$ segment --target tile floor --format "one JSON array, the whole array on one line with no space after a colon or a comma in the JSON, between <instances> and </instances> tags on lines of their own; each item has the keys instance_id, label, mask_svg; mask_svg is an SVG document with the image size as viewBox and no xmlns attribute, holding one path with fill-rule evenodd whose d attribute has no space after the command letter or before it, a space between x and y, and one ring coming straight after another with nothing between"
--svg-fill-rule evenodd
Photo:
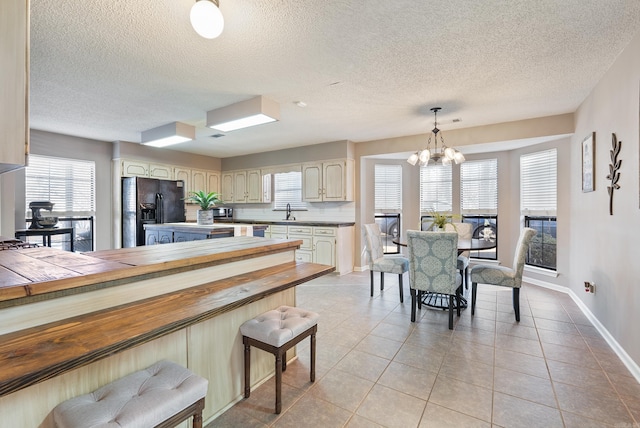
<instances>
[{"instance_id":1,"label":"tile floor","mask_svg":"<svg viewBox=\"0 0 640 428\"><path fill-rule=\"evenodd\" d=\"M369 298L369 272L341 276L326 276L297 287L298 306L318 312L320 317L317 339L316 383L309 383L309 339L298 345L299 359L290 363L283 377L283 409L280 415L273 414L275 394L273 377L255 390L248 400L242 400L206 427L421 427L640 427L640 386L569 296L525 283L521 292L521 323L515 324L510 289L479 285L475 317L471 317L470 309L464 310L452 331L448 330L447 311L422 308L417 323L410 323L410 294L405 280L405 303L399 303L397 275L385 275L385 290Z\"/></svg>"}]
</instances>

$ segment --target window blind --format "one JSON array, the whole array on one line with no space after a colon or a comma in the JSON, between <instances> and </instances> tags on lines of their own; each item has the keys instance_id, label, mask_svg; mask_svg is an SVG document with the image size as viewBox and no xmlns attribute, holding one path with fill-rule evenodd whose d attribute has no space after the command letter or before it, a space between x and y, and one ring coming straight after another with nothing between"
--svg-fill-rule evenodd
<instances>
[{"instance_id":1,"label":"window blind","mask_svg":"<svg viewBox=\"0 0 640 428\"><path fill-rule=\"evenodd\" d=\"M402 167L398 165L375 164L375 211L392 210L402 210Z\"/></svg>"},{"instance_id":2,"label":"window blind","mask_svg":"<svg viewBox=\"0 0 640 428\"><path fill-rule=\"evenodd\" d=\"M555 216L557 205L557 149L543 151L520 156L520 197L521 213L524 215L534 215Z\"/></svg>"},{"instance_id":3,"label":"window blind","mask_svg":"<svg viewBox=\"0 0 640 428\"><path fill-rule=\"evenodd\" d=\"M461 164L461 210L462 214L497 214L498 192L498 182L497 159L487 159L471 161L467 161Z\"/></svg>"},{"instance_id":4,"label":"window blind","mask_svg":"<svg viewBox=\"0 0 640 428\"><path fill-rule=\"evenodd\" d=\"M287 204L289 203L292 209L307 209L307 203L302 201L302 175L300 171L291 171L293 172L279 173L274 173L274 209L286 209Z\"/></svg>"},{"instance_id":5,"label":"window blind","mask_svg":"<svg viewBox=\"0 0 640 428\"><path fill-rule=\"evenodd\" d=\"M420 209L422 214L427 214L432 211L445 212L452 212L452 170L451 165L430 165L420 167Z\"/></svg>"},{"instance_id":6,"label":"window blind","mask_svg":"<svg viewBox=\"0 0 640 428\"><path fill-rule=\"evenodd\" d=\"M95 162L91 161L66 159L34 155L30 155L29 164L25 171L26 201L25 211L29 217L32 211L28 208L30 202L37 201L49 201L55 204L52 210L59 216L95 216Z\"/></svg>"}]
</instances>

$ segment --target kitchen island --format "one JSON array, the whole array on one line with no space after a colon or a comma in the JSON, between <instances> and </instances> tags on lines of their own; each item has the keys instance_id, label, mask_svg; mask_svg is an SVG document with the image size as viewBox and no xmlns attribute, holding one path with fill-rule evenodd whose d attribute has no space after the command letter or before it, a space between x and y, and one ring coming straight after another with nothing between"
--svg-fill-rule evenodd
<instances>
[{"instance_id":1,"label":"kitchen island","mask_svg":"<svg viewBox=\"0 0 640 428\"><path fill-rule=\"evenodd\" d=\"M50 412L57 403L93 390L127 374L144 368L161 359L169 359L210 380L204 415L205 422L242 397L242 348L239 325L263 312L284 304L295 305L295 286L308 280L332 272L331 266L294 262L294 251L301 241L277 240L245 236L240 237L74 254L49 248L32 248L0 252L0 270L13 273L0 289L5 291L0 307L0 412L5 426L51 426ZM257 355L252 371L252 385L273 373L273 362L269 355Z\"/></svg>"},{"instance_id":2,"label":"kitchen island","mask_svg":"<svg viewBox=\"0 0 640 428\"><path fill-rule=\"evenodd\" d=\"M265 230L268 226L264 224L221 223L215 223L211 225L202 225L195 223L164 223L160 224L147 224L143 225L145 232L145 241L146 245L164 244L174 242L183 242L216 238L239 236L265 236Z\"/></svg>"}]
</instances>

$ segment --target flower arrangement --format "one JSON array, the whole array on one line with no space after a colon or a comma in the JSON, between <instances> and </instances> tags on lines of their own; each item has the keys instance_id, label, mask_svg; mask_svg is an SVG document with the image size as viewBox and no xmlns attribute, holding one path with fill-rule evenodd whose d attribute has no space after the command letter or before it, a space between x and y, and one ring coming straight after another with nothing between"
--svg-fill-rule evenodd
<instances>
[{"instance_id":1,"label":"flower arrangement","mask_svg":"<svg viewBox=\"0 0 640 428\"><path fill-rule=\"evenodd\" d=\"M431 223L426 230L430 230L435 227L440 230L444 229L447 223L451 223L456 231L457 229L453 222L454 218L459 218L459 215L454 214L450 214L446 215L438 212L434 210L429 212L429 216L433 219Z\"/></svg>"}]
</instances>

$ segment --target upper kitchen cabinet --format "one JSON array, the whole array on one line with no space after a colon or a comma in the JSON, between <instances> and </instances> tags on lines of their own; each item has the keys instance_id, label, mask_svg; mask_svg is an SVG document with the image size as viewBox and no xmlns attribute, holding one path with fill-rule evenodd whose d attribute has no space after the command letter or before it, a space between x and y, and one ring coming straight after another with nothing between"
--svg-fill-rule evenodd
<instances>
[{"instance_id":1,"label":"upper kitchen cabinet","mask_svg":"<svg viewBox=\"0 0 640 428\"><path fill-rule=\"evenodd\" d=\"M206 171L196 170L191 170L191 187L192 191L202 191L209 192L207 184L207 175Z\"/></svg>"},{"instance_id":2,"label":"upper kitchen cabinet","mask_svg":"<svg viewBox=\"0 0 640 428\"><path fill-rule=\"evenodd\" d=\"M248 170L228 171L221 174L221 192L223 203L261 203L270 202L270 191L263 195L263 182L270 186L270 178L265 180L260 169Z\"/></svg>"},{"instance_id":3,"label":"upper kitchen cabinet","mask_svg":"<svg viewBox=\"0 0 640 428\"><path fill-rule=\"evenodd\" d=\"M302 184L303 194L302 199L307 202L338 201L353 201L354 190L354 161L351 159L343 159L339 160L319 162L315 163L302 164Z\"/></svg>"},{"instance_id":4,"label":"upper kitchen cabinet","mask_svg":"<svg viewBox=\"0 0 640 428\"><path fill-rule=\"evenodd\" d=\"M29 148L28 109L29 55L29 2L24 0L1 0L0 5L0 65L0 120L0 173L20 168L26 165Z\"/></svg>"},{"instance_id":5,"label":"upper kitchen cabinet","mask_svg":"<svg viewBox=\"0 0 640 428\"><path fill-rule=\"evenodd\" d=\"M174 179L173 167L169 165L157 164L136 160L130 160L124 159L122 162L122 177L146 177L159 179L172 180Z\"/></svg>"},{"instance_id":6,"label":"upper kitchen cabinet","mask_svg":"<svg viewBox=\"0 0 640 428\"><path fill-rule=\"evenodd\" d=\"M189 194L197 191L212 192L220 193L220 173L216 171L207 171L197 170L181 167L174 167L174 180L183 180L185 184L186 194Z\"/></svg>"},{"instance_id":7,"label":"upper kitchen cabinet","mask_svg":"<svg viewBox=\"0 0 640 428\"><path fill-rule=\"evenodd\" d=\"M207 172L206 174L207 186L207 191L209 192L213 192L220 193L220 173L218 172Z\"/></svg>"}]
</instances>

